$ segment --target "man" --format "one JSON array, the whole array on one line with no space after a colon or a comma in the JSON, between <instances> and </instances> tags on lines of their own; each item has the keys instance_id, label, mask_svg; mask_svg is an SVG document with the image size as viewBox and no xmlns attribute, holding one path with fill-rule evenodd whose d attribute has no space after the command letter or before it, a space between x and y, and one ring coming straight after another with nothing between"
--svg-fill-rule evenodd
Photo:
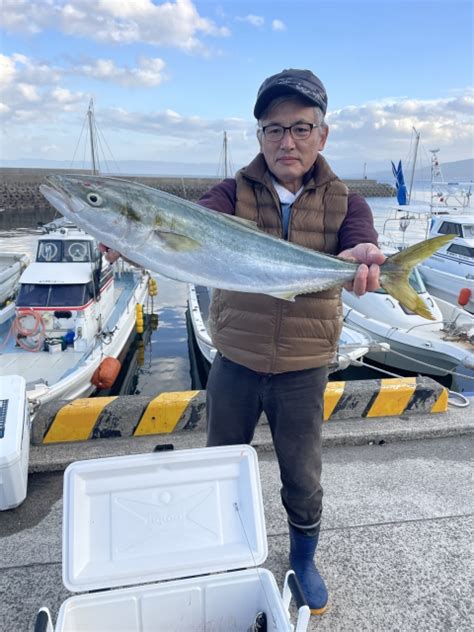
<instances>
[{"instance_id":1,"label":"man","mask_svg":"<svg viewBox=\"0 0 474 632\"><path fill-rule=\"evenodd\" d=\"M280 468L282 501L288 516L290 539L290 565L298 577L312 613L321 614L327 608L328 592L314 562L319 536L322 507L321 468L321 436L324 391L327 383L328 365L335 355L342 324L340 290L297 296L293 303L265 295L214 290L211 306L211 325L213 342L218 351L210 372L207 387L208 446L250 443L261 413L266 412ZM379 265L386 259L376 245L377 238L370 209L363 198L349 192L319 153L324 148L328 135L328 127L324 120L328 97L322 82L311 71L290 69L267 78L259 89L254 110L259 125L257 133L261 151L250 164L238 172L235 178L222 181L203 196L199 202L208 208L254 221L265 232L310 248L361 262L351 288L358 295L378 288ZM111 262L119 256L112 251L106 256Z\"/></svg>"},{"instance_id":2,"label":"man","mask_svg":"<svg viewBox=\"0 0 474 632\"><path fill-rule=\"evenodd\" d=\"M293 303L265 295L214 290L211 306L211 328L213 341L218 351L210 372L207 387L208 446L250 443L260 414L266 412L279 464L282 485L281 498L288 515L290 538L290 565L298 577L312 613L321 614L327 608L328 592L314 562L319 536L322 506L321 469L321 433L324 391L327 383L328 365L335 355L342 324L342 309L339 289L298 296ZM359 295L378 288L379 265L386 259L377 246L377 238L370 209L363 198L349 192L319 153L324 148L328 135L328 127L324 120L328 97L322 82L311 71L288 69L266 79L259 89L254 111L257 121L260 152L250 164L237 173L235 179L224 180L205 194L199 202L208 208L254 221L263 231L306 247L362 262L350 287Z\"/></svg>"}]
</instances>

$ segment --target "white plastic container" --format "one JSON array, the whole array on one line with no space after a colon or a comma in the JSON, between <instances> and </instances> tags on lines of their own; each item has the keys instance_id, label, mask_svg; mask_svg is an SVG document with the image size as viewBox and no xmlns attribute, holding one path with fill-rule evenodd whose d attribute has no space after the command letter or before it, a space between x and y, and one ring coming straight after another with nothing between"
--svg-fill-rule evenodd
<instances>
[{"instance_id":1,"label":"white plastic container","mask_svg":"<svg viewBox=\"0 0 474 632\"><path fill-rule=\"evenodd\" d=\"M60 340L54 340L56 341L51 341L48 346L48 350L50 354L54 354L61 353L62 351L62 344Z\"/></svg>"},{"instance_id":2,"label":"white plastic container","mask_svg":"<svg viewBox=\"0 0 474 632\"><path fill-rule=\"evenodd\" d=\"M266 612L269 631L294 631L288 611L292 573L288 573L282 599L272 572L258 567L267 557L267 544L257 456L253 448L246 445L176 451L75 462L66 469L64 480L63 550L63 584L71 591L99 591L69 598L60 607L55 632L247 632L259 611ZM306 630L309 619L308 606L299 602L297 632Z\"/></svg>"},{"instance_id":3,"label":"white plastic container","mask_svg":"<svg viewBox=\"0 0 474 632\"><path fill-rule=\"evenodd\" d=\"M26 394L26 383L23 377L16 375L0 376L0 510L5 510L13 508L21 504L26 497L27 493L29 450L31 425Z\"/></svg>"}]
</instances>

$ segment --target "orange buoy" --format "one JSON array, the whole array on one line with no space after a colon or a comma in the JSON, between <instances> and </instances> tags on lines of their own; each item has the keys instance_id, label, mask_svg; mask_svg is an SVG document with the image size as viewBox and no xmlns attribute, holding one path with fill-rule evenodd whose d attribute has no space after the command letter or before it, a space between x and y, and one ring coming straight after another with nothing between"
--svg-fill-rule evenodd
<instances>
[{"instance_id":1,"label":"orange buoy","mask_svg":"<svg viewBox=\"0 0 474 632\"><path fill-rule=\"evenodd\" d=\"M99 389L107 389L112 387L121 369L121 364L118 359L111 357L107 357L102 360L100 364L93 374L90 382Z\"/></svg>"},{"instance_id":2,"label":"orange buoy","mask_svg":"<svg viewBox=\"0 0 474 632\"><path fill-rule=\"evenodd\" d=\"M472 293L471 289L467 288L462 288L459 293L458 297L458 301L457 301L460 306L466 306L469 302L471 298Z\"/></svg>"}]
</instances>

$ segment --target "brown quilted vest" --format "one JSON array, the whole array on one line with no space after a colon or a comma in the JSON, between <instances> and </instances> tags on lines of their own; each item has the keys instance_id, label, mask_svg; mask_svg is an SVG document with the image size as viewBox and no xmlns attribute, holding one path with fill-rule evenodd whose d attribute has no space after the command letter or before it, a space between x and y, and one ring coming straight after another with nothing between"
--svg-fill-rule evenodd
<instances>
[{"instance_id":1,"label":"brown quilted vest","mask_svg":"<svg viewBox=\"0 0 474 632\"><path fill-rule=\"evenodd\" d=\"M334 360L342 324L342 308L339 288L317 293L301 295L291 302L261 294L214 290L211 311L210 327L214 344L221 354L235 362L261 373L279 373L323 366ZM348 190L332 171L323 157L318 155L314 170L306 180L303 191L293 205L289 228L288 240L312 249L332 254L338 253L338 231L347 212ZM256 222L261 230L282 238L282 228L279 198L274 188L263 155L259 154L251 163L236 174L236 215Z\"/></svg>"}]
</instances>

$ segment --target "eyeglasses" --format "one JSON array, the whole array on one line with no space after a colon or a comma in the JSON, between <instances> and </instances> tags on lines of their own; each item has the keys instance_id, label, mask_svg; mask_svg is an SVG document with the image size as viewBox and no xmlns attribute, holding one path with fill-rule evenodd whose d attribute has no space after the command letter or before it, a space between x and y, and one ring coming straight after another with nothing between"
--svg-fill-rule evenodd
<instances>
[{"instance_id":1,"label":"eyeglasses","mask_svg":"<svg viewBox=\"0 0 474 632\"><path fill-rule=\"evenodd\" d=\"M317 124L303 123L298 123L287 127L276 124L272 124L259 128L262 132L266 139L272 142L278 142L282 140L287 129L290 133L294 140L304 140L309 138L313 129L322 126Z\"/></svg>"}]
</instances>

